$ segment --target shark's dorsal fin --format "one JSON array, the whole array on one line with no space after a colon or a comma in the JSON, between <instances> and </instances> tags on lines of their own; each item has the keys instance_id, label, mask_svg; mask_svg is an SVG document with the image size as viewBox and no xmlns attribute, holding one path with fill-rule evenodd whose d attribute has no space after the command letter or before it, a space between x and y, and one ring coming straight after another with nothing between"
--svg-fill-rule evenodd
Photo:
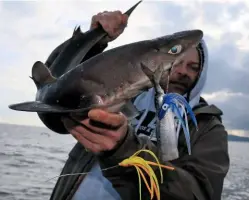
<instances>
[{"instance_id":1,"label":"shark's dorsal fin","mask_svg":"<svg viewBox=\"0 0 249 200\"><path fill-rule=\"evenodd\" d=\"M73 36L74 36L80 33L83 34L83 32L81 30L80 26L75 26L73 33L72 37Z\"/></svg>"},{"instance_id":2,"label":"shark's dorsal fin","mask_svg":"<svg viewBox=\"0 0 249 200\"><path fill-rule=\"evenodd\" d=\"M33 66L32 69L32 77L30 77L35 83L37 87L39 87L44 84L50 83L56 81L56 78L52 76L51 72L50 71L46 66L45 64L44 64L40 61L36 61Z\"/></svg>"}]
</instances>

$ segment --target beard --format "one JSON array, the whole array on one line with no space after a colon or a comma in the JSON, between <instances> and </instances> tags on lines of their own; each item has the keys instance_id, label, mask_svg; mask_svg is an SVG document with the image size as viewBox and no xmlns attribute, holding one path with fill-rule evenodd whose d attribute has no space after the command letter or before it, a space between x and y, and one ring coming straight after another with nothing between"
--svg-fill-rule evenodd
<instances>
[{"instance_id":1,"label":"beard","mask_svg":"<svg viewBox=\"0 0 249 200\"><path fill-rule=\"evenodd\" d=\"M164 72L160 81L160 84L162 88L163 88L165 93L167 92L174 93L178 93L182 95L183 95L191 90L192 86L194 82L188 76L184 75L179 75L178 73L177 77L171 77L168 72Z\"/></svg>"}]
</instances>

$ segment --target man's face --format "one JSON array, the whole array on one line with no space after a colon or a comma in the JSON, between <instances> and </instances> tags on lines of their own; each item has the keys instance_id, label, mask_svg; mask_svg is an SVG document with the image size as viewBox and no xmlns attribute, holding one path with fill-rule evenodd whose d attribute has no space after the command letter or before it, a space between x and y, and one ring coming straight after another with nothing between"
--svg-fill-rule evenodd
<instances>
[{"instance_id":1,"label":"man's face","mask_svg":"<svg viewBox=\"0 0 249 200\"><path fill-rule=\"evenodd\" d=\"M184 57L182 58L178 64L173 66L171 73L169 77L169 83L168 92L178 93L182 95L184 95L191 88L195 81L198 75L200 69L199 60L199 56L196 48L191 48L186 52Z\"/></svg>"}]
</instances>

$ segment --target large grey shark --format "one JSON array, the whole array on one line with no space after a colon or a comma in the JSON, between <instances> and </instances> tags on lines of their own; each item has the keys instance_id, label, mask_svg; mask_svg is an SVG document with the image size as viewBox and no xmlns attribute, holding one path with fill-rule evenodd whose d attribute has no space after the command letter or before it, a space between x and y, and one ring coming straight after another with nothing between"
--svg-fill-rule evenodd
<instances>
[{"instance_id":1,"label":"large grey shark","mask_svg":"<svg viewBox=\"0 0 249 200\"><path fill-rule=\"evenodd\" d=\"M160 66L166 74L171 68L184 54L188 49L194 47L199 43L203 36L202 30L187 30L149 40L140 41L114 48L97 55L89 59L57 78L53 76L50 70L40 61L35 62L32 69L32 77L37 87L36 101L26 102L11 105L8 107L14 110L33 112L37 112L40 118L47 127L53 131L59 133L64 134L68 133L61 120L61 116L67 116L73 113L80 113L87 116L88 111L93 108L101 108L109 110L113 112L122 112L128 116L132 113L126 112L132 110L130 100L137 95L154 86L148 76L147 71L155 72Z\"/></svg>"}]
</instances>

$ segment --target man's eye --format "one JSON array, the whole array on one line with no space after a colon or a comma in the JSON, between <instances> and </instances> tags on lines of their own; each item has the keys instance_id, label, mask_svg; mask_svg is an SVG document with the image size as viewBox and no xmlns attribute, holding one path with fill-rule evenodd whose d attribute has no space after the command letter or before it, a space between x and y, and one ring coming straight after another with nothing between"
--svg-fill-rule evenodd
<instances>
[{"instance_id":1,"label":"man's eye","mask_svg":"<svg viewBox=\"0 0 249 200\"><path fill-rule=\"evenodd\" d=\"M199 71L199 65L193 64L194 65L190 65L190 68L194 71Z\"/></svg>"}]
</instances>

